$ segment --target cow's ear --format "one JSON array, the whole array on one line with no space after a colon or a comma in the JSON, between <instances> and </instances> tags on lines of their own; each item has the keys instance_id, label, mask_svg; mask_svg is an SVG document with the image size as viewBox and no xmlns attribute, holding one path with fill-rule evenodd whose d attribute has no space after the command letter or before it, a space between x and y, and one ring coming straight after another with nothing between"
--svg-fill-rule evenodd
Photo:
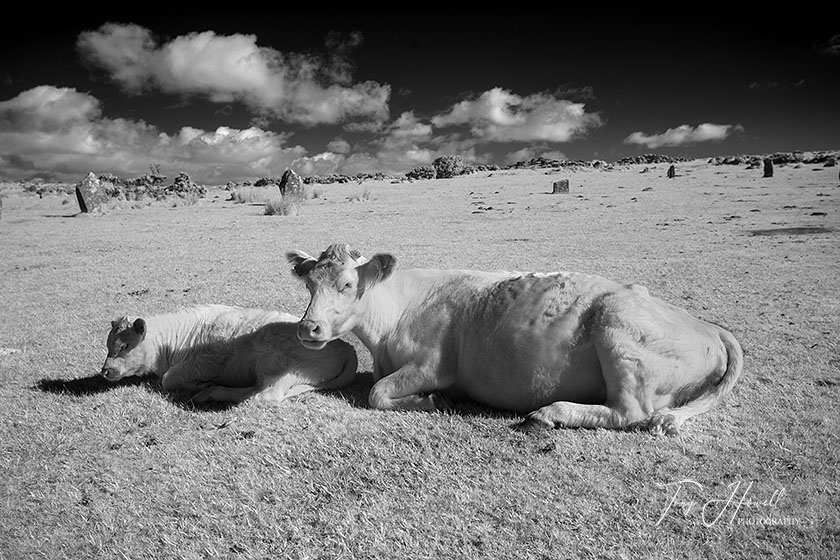
<instances>
[{"instance_id":1,"label":"cow's ear","mask_svg":"<svg viewBox=\"0 0 840 560\"><path fill-rule=\"evenodd\" d=\"M361 298L365 290L382 281L389 277L396 268L397 261L395 257L389 254L376 254L368 261L356 268L359 276L357 298Z\"/></svg>"},{"instance_id":2,"label":"cow's ear","mask_svg":"<svg viewBox=\"0 0 840 560\"><path fill-rule=\"evenodd\" d=\"M293 265L293 270L294 274L300 277L304 277L308 275L317 262L317 260L301 250L296 250L287 253L286 257L289 263Z\"/></svg>"},{"instance_id":3,"label":"cow's ear","mask_svg":"<svg viewBox=\"0 0 840 560\"><path fill-rule=\"evenodd\" d=\"M145 320L141 318L137 318L134 322L132 326L134 332L139 336L144 337L146 333L146 324Z\"/></svg>"}]
</instances>

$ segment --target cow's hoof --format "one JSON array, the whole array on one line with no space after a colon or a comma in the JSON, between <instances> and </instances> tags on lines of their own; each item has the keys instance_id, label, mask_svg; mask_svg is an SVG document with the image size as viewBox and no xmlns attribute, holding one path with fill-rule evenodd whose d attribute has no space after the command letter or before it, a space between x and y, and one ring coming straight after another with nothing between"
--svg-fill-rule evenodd
<instances>
[{"instance_id":1,"label":"cow's hoof","mask_svg":"<svg viewBox=\"0 0 840 560\"><path fill-rule=\"evenodd\" d=\"M553 428L553 425L547 423L532 416L529 416L513 428L516 430L525 433L539 433Z\"/></svg>"},{"instance_id":2,"label":"cow's hoof","mask_svg":"<svg viewBox=\"0 0 840 560\"><path fill-rule=\"evenodd\" d=\"M665 435L671 437L675 437L679 435L679 426L674 416L670 414L666 414L662 415L657 415L650 418L647 424L647 429L649 433L655 436Z\"/></svg>"}]
</instances>

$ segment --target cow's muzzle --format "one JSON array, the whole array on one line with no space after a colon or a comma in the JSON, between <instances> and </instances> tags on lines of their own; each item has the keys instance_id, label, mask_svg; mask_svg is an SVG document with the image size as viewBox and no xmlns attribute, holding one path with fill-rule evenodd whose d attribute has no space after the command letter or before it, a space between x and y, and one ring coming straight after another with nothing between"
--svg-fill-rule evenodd
<instances>
[{"instance_id":1,"label":"cow's muzzle","mask_svg":"<svg viewBox=\"0 0 840 560\"><path fill-rule=\"evenodd\" d=\"M298 323L297 332L298 339L304 347L319 350L324 348L329 341L329 337L322 326L317 322L307 319L303 319Z\"/></svg>"}]
</instances>

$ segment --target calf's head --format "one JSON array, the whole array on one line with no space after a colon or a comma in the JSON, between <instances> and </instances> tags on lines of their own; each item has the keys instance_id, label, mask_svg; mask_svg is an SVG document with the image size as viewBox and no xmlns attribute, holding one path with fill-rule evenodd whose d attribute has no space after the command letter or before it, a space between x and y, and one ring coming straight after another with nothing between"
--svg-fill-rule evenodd
<instances>
[{"instance_id":1,"label":"calf's head","mask_svg":"<svg viewBox=\"0 0 840 560\"><path fill-rule=\"evenodd\" d=\"M107 356L100 373L109 381L115 381L128 376L145 374L149 372L147 365L147 352L146 345L142 344L146 335L146 322L141 318L131 321L125 317L112 321L112 326L107 338Z\"/></svg>"},{"instance_id":2,"label":"calf's head","mask_svg":"<svg viewBox=\"0 0 840 560\"><path fill-rule=\"evenodd\" d=\"M287 253L287 259L293 266L293 273L303 279L311 297L309 305L298 325L298 338L305 347L316 349L323 348L328 342L346 334L359 324L366 311L365 292L391 275L396 265L396 258L387 254L378 254L368 260L346 245L331 245L317 259L299 250Z\"/></svg>"}]
</instances>

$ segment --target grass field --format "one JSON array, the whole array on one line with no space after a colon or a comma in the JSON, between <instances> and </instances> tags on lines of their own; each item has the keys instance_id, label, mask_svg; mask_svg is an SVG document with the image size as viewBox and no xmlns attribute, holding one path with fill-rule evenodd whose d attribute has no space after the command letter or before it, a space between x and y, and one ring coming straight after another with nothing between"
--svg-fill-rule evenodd
<instances>
[{"instance_id":1,"label":"grass field","mask_svg":"<svg viewBox=\"0 0 840 560\"><path fill-rule=\"evenodd\" d=\"M665 178L666 165L628 167L620 171L500 171L444 180L396 184L341 185L324 186L293 215L267 217L261 204L238 204L217 188L195 205L116 209L99 216L80 215L73 196L6 193L0 225L0 559L57 558L412 558L836 558L840 553L840 341L840 190L836 168L780 166L765 180L757 170L695 162L678 165L676 179ZM647 285L651 293L732 330L746 351L744 377L720 407L686 423L679 439L601 430L557 430L533 436L514 431L518 416L461 402L449 413L381 412L366 407L372 367L369 353L353 338L361 363L357 382L342 391L306 394L277 405L254 403L200 410L168 401L148 379L110 385L98 378L111 319L121 315L152 315L199 303L219 303L303 312L309 296L292 276L283 255L295 247L316 254L334 242L347 242L364 253L391 252L403 266L547 271L574 270ZM550 195L552 181L569 178L570 194Z\"/></svg>"}]
</instances>

